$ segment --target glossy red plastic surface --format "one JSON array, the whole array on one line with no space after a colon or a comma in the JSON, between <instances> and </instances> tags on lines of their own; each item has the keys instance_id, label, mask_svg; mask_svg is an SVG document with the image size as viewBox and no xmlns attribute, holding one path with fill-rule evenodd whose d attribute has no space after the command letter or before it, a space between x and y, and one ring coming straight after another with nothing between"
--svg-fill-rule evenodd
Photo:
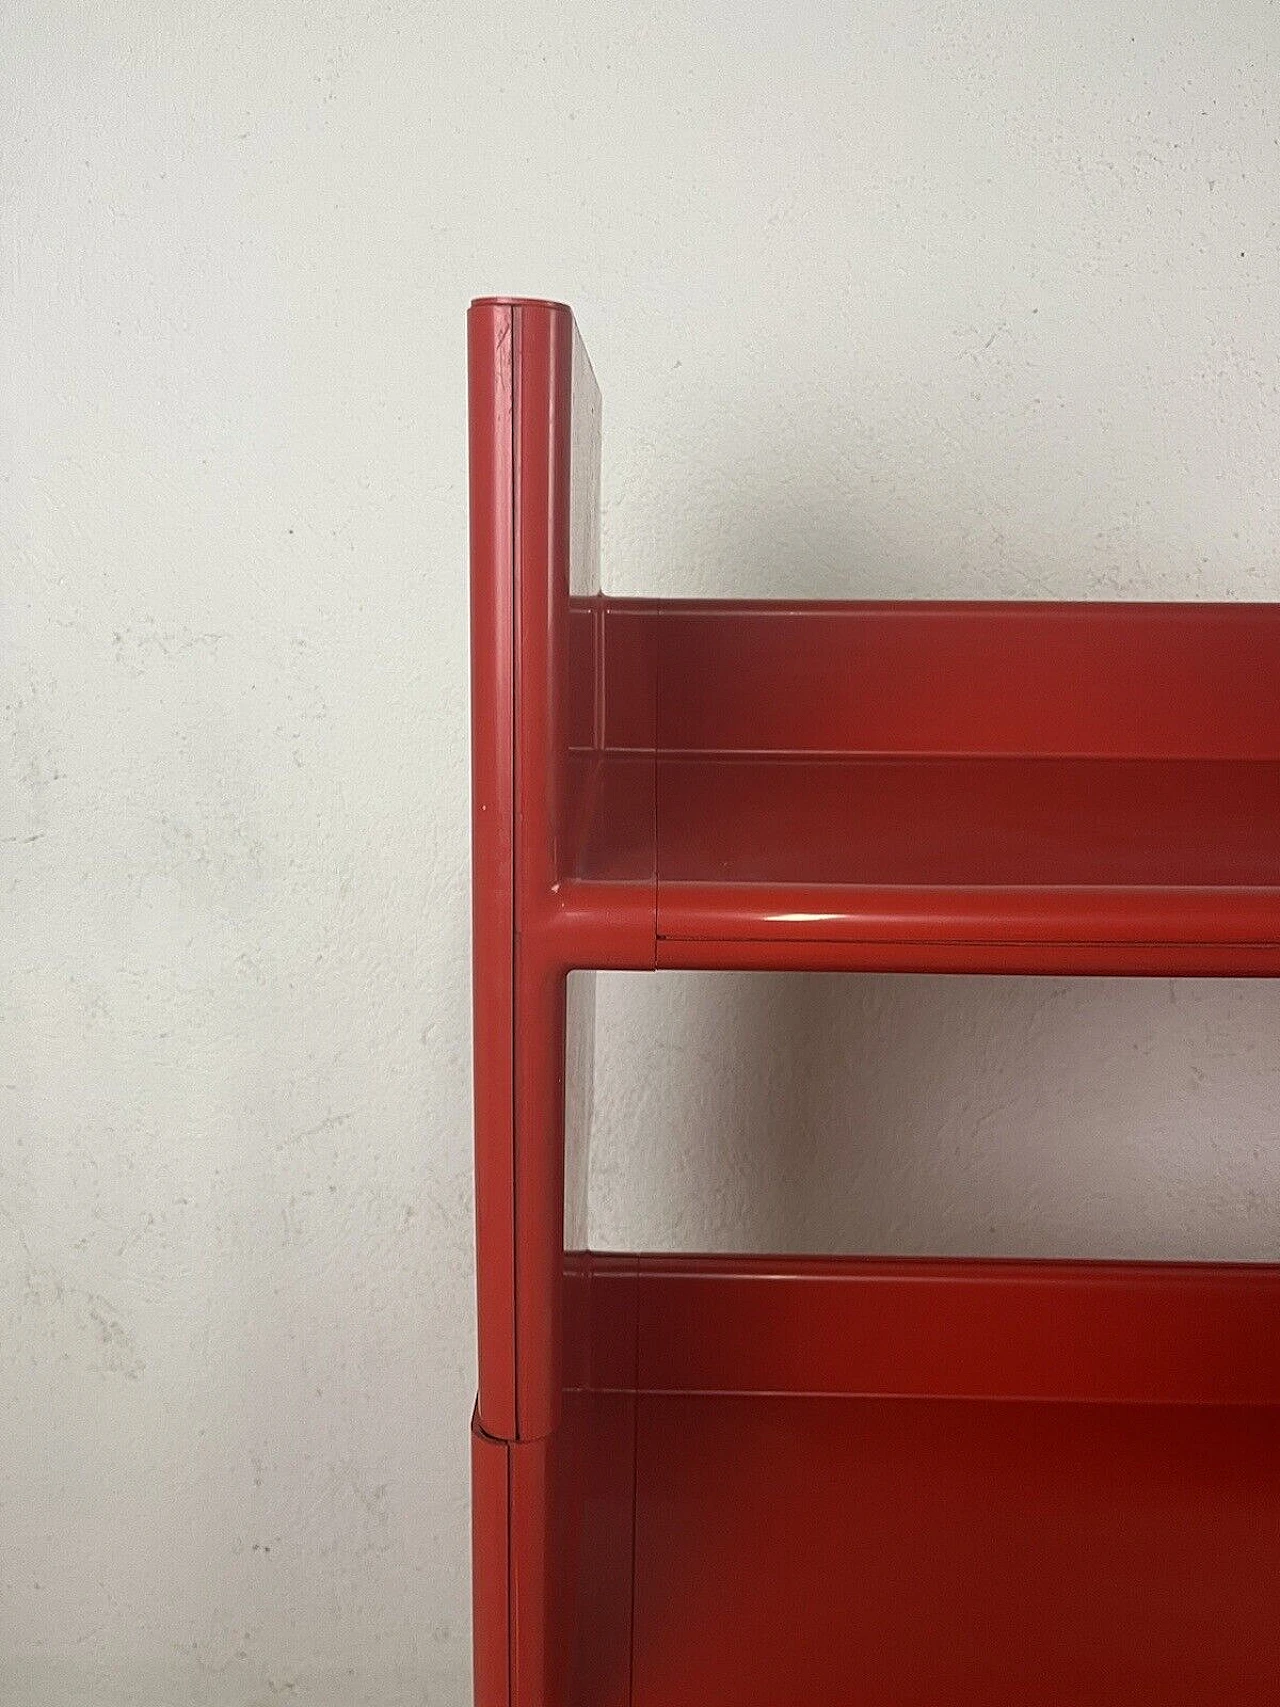
<instances>
[{"instance_id":1,"label":"glossy red plastic surface","mask_svg":"<svg viewBox=\"0 0 1280 1707\"><path fill-rule=\"evenodd\" d=\"M1280 1328L1280 1270L1229 1266L629 1257L592 1259L590 1389L574 1395L587 1416L587 1471L576 1495L584 1518L568 1698L575 1707L833 1703L1121 1703L1266 1702L1280 1667L1280 1377L1274 1352ZM630 1654L630 1678L618 1680L623 1645Z\"/></svg>"},{"instance_id":2,"label":"glossy red plastic surface","mask_svg":"<svg viewBox=\"0 0 1280 1707\"><path fill-rule=\"evenodd\" d=\"M973 970L1271 973L1280 936L1280 697L1257 688L1280 677L1280 606L660 603L642 613L611 603L605 662L608 787L601 791L584 843L581 870L609 878L624 867L631 848L656 833L658 962L689 967L805 965L859 969L965 969L970 945ZM647 752L628 725L643 647L656 676L656 750ZM628 796L652 763L657 832L650 830L647 795Z\"/></svg>"},{"instance_id":3,"label":"glossy red plastic surface","mask_svg":"<svg viewBox=\"0 0 1280 1707\"><path fill-rule=\"evenodd\" d=\"M1240 1265L740 1257L595 1257L591 1386L671 1393L769 1393L1191 1405L1280 1406L1280 1267ZM620 1342L634 1349L619 1361Z\"/></svg>"},{"instance_id":4,"label":"glossy red plastic surface","mask_svg":"<svg viewBox=\"0 0 1280 1707\"><path fill-rule=\"evenodd\" d=\"M600 398L569 311L560 304L491 297L470 315L475 1093L480 1390L473 1439L477 1707L678 1707L829 1702L891 1707L987 1704L1269 1702L1280 1676L1280 1268L598 1257L574 1249L583 1194L591 1001L581 976L595 968L709 967L1274 975L1280 964L1280 606L693 603L610 599L598 590Z\"/></svg>"},{"instance_id":5,"label":"glossy red plastic surface","mask_svg":"<svg viewBox=\"0 0 1280 1707\"><path fill-rule=\"evenodd\" d=\"M474 1667L475 1701L487 1707L508 1707L510 1700L511 1645L510 1612L510 1540L511 1532L509 1444L488 1437L473 1416L471 1464L473 1601L478 1612L474 1622Z\"/></svg>"},{"instance_id":6,"label":"glossy red plastic surface","mask_svg":"<svg viewBox=\"0 0 1280 1707\"><path fill-rule=\"evenodd\" d=\"M1280 1425L1274 1411L811 1398L645 1398L639 1407L632 1703L637 1707L700 1707L715 1701L746 1707L810 1707L814 1702L909 1707L1036 1703L1038 1707L1203 1707L1204 1702L1268 1703L1280 1671L1280 1633L1275 1615L1280 1546L1273 1514L1280 1495Z\"/></svg>"},{"instance_id":7,"label":"glossy red plastic surface","mask_svg":"<svg viewBox=\"0 0 1280 1707\"><path fill-rule=\"evenodd\" d=\"M633 839L610 882L584 880L578 853L594 804L616 796L605 771L602 678L606 616L598 591L599 397L569 312L556 305L489 300L472 307L469 322L472 540L473 859L473 959L480 1419L492 1437L536 1441L557 1426L561 1387L566 1017L565 978L570 966L654 965L654 857L652 830ZM628 793L635 809L653 821L653 768L650 762ZM653 680L632 696L631 717L652 731ZM641 673L647 657L643 637L632 648Z\"/></svg>"},{"instance_id":8,"label":"glossy red plastic surface","mask_svg":"<svg viewBox=\"0 0 1280 1707\"><path fill-rule=\"evenodd\" d=\"M514 915L514 549L512 503L514 468L512 310L472 311L468 336L470 433L473 947L474 1118L477 1189L477 1267L481 1411L489 1431L509 1438L515 1431L514 1271L515 1267L513 1050Z\"/></svg>"}]
</instances>

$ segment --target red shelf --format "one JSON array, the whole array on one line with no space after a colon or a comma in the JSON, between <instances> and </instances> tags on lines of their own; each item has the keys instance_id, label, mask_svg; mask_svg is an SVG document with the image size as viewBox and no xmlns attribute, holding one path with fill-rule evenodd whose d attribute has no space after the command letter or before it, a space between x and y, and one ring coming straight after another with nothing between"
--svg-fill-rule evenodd
<instances>
[{"instance_id":1,"label":"red shelf","mask_svg":"<svg viewBox=\"0 0 1280 1707\"><path fill-rule=\"evenodd\" d=\"M1280 606L622 601L598 592L599 396L570 312L556 303L489 297L470 318L475 1108L480 1386L473 1433L476 1707L1103 1707L1272 1702L1280 1664L1280 1268L590 1256L564 1207L583 1198L586 1023L565 997L569 971L655 966L1216 975L1280 971Z\"/></svg>"},{"instance_id":2,"label":"red shelf","mask_svg":"<svg viewBox=\"0 0 1280 1707\"><path fill-rule=\"evenodd\" d=\"M788 605L570 600L565 621L595 635L577 647L597 718L580 709L570 764L583 792L583 825L570 875L596 886L583 904L632 933L636 907L611 909L609 883L651 883L653 961L667 966L797 966L893 969L1267 973L1280 969L1280 697L1257 692L1257 683L1280 677L1280 606L842 604Z\"/></svg>"},{"instance_id":3,"label":"red shelf","mask_svg":"<svg viewBox=\"0 0 1280 1707\"><path fill-rule=\"evenodd\" d=\"M1115 970L1169 970L1143 959L1147 951L1180 950L1186 972L1270 971L1280 957L1280 766L1271 761L1004 757L823 757L688 754L656 758L656 959L667 965L804 965L805 944L813 945L812 966L892 966L894 950L931 945L939 956L958 945L1002 945L1028 962L1018 970L1078 970L1078 951L1106 943L1119 952ZM580 874L603 882L639 864L655 831L644 812L651 802L632 779L636 759L605 760L597 819L587 832Z\"/></svg>"},{"instance_id":4,"label":"red shelf","mask_svg":"<svg viewBox=\"0 0 1280 1707\"><path fill-rule=\"evenodd\" d=\"M1228 909L1251 891L1266 891L1274 929L1280 890L1280 766L1270 762L1008 758L690 759L660 762L658 775L660 883L741 885L783 895L805 888L854 891L1055 890L1129 891L1216 890L1215 905Z\"/></svg>"},{"instance_id":5,"label":"red shelf","mask_svg":"<svg viewBox=\"0 0 1280 1707\"><path fill-rule=\"evenodd\" d=\"M577 1707L693 1707L716 1700L765 1707L855 1701L878 1707L1033 1701L1052 1707L1268 1700L1280 1667L1280 1624L1273 1615L1280 1570L1280 1378L1256 1331L1271 1325L1280 1283L1273 1272L1177 1267L612 1259L595 1263L597 1366L608 1381L630 1346L636 1378L627 1388L577 1393L572 1418L584 1497L568 1699Z\"/></svg>"},{"instance_id":6,"label":"red shelf","mask_svg":"<svg viewBox=\"0 0 1280 1707\"><path fill-rule=\"evenodd\" d=\"M808 1707L817 1702L893 1707L1036 1702L1038 1707L1130 1707L1134 1701L1202 1707L1206 1701L1267 1701L1280 1674L1280 1635L1274 1609L1280 1550L1273 1509L1280 1494L1280 1424L1274 1411L879 1399L645 1396L638 1409L632 1694L636 1707ZM578 1699L595 1707L603 1698L592 1689Z\"/></svg>"}]
</instances>

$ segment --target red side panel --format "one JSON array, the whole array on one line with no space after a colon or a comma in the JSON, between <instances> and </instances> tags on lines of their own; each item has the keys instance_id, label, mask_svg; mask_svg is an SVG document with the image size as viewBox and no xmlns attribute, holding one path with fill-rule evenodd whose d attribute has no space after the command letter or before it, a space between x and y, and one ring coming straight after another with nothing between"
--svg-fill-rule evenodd
<instances>
[{"instance_id":1,"label":"red side panel","mask_svg":"<svg viewBox=\"0 0 1280 1707\"><path fill-rule=\"evenodd\" d=\"M562 1382L562 1311L566 992L564 971L545 951L542 932L569 831L571 699L568 691L570 506L573 323L568 311L524 304L517 309L516 628L516 909L515 1110L517 1433L521 1439L539 1439L557 1424Z\"/></svg>"},{"instance_id":2,"label":"red side panel","mask_svg":"<svg viewBox=\"0 0 1280 1707\"><path fill-rule=\"evenodd\" d=\"M518 362L516 409L516 688L518 712L516 765L519 830L517 849L517 909L528 909L552 891L560 868L560 845L566 829L571 700L569 690L570 503L573 325L569 312L525 305L515 309Z\"/></svg>"},{"instance_id":3,"label":"red side panel","mask_svg":"<svg viewBox=\"0 0 1280 1707\"><path fill-rule=\"evenodd\" d=\"M510 1664L509 1447L484 1434L476 1417L472 1425L472 1587L474 1679L474 1707L510 1707Z\"/></svg>"},{"instance_id":4,"label":"red side panel","mask_svg":"<svg viewBox=\"0 0 1280 1707\"><path fill-rule=\"evenodd\" d=\"M477 1233L481 1422L474 1451L477 1700L488 1707L563 1707L587 1486L602 1479L616 1493L616 1474L601 1455L589 1408L562 1390L590 1369L590 1263L581 1262L566 1283L566 1141L569 1145L571 1237L584 1238L585 1146L590 1090L591 986L579 978L569 1005L566 918L590 916L591 906L572 894L582 841L600 783L605 736L604 605L598 594L599 398L569 312L554 303L490 301L473 305L470 321L472 495L474 952ZM653 838L650 830L640 883L620 882L606 916L625 955L638 935L642 964L653 964ZM593 1573L590 1606L629 1628L629 1555ZM629 1479L630 1446L620 1473Z\"/></svg>"},{"instance_id":5,"label":"red side panel","mask_svg":"<svg viewBox=\"0 0 1280 1707\"><path fill-rule=\"evenodd\" d=\"M573 875L603 739L603 609L598 598L599 397L568 310L553 304L493 301L474 304L470 317L473 659L474 1019L480 1379L480 1413L487 1431L506 1439L538 1439L555 1427L561 1387L565 1174L566 969L556 899L559 883ZM574 1047L575 1110L585 1098L590 1051ZM590 1000L577 1000L580 1028L589 1021Z\"/></svg>"},{"instance_id":6,"label":"red side panel","mask_svg":"<svg viewBox=\"0 0 1280 1707\"><path fill-rule=\"evenodd\" d=\"M514 721L515 709L514 362L515 310L508 304L477 304L468 321L470 412L473 1024L479 1374L479 1413L489 1434L507 1439L516 1433L514 1122Z\"/></svg>"}]
</instances>

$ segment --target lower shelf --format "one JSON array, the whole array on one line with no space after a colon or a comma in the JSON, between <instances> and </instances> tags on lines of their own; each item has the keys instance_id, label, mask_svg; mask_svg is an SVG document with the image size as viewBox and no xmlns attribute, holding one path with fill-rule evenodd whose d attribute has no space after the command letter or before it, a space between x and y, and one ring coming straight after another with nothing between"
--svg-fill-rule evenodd
<instances>
[{"instance_id":1,"label":"lower shelf","mask_svg":"<svg viewBox=\"0 0 1280 1707\"><path fill-rule=\"evenodd\" d=\"M1272 1701L1280 1674L1280 1415L1269 1409L808 1398L640 1396L637 1413L632 1664L634 1707L812 1707L816 1702L898 1707L1007 1703L1063 1706Z\"/></svg>"},{"instance_id":2,"label":"lower shelf","mask_svg":"<svg viewBox=\"0 0 1280 1707\"><path fill-rule=\"evenodd\" d=\"M570 1477L580 1589L570 1626L572 1707L1104 1707L1274 1702L1280 1670L1280 1411L1275 1389L1276 1270L990 1264L676 1264L641 1258L637 1267L598 1274L592 1313L597 1383L571 1394L578 1469ZM874 1320L917 1338L888 1351L867 1333ZM728 1392L744 1374L782 1390ZM638 1390L607 1384L632 1360ZM908 1371L933 1394L900 1391Z\"/></svg>"}]
</instances>

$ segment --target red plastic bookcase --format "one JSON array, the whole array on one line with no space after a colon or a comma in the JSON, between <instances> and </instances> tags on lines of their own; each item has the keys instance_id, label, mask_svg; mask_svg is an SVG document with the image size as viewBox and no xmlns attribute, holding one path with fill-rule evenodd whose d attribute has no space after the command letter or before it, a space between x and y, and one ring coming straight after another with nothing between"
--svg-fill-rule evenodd
<instances>
[{"instance_id":1,"label":"red plastic bookcase","mask_svg":"<svg viewBox=\"0 0 1280 1707\"><path fill-rule=\"evenodd\" d=\"M1266 605L688 602L608 598L598 590L599 398L570 310L556 303L486 298L470 309L475 1102L480 1391L472 1430L476 1707L1104 1707L1280 1702L1280 1268L1267 1266L592 1255L584 1246L581 1090L589 1069L589 983L568 973L651 967L1086 974L1273 975L1280 971L1280 608Z\"/></svg>"}]
</instances>

